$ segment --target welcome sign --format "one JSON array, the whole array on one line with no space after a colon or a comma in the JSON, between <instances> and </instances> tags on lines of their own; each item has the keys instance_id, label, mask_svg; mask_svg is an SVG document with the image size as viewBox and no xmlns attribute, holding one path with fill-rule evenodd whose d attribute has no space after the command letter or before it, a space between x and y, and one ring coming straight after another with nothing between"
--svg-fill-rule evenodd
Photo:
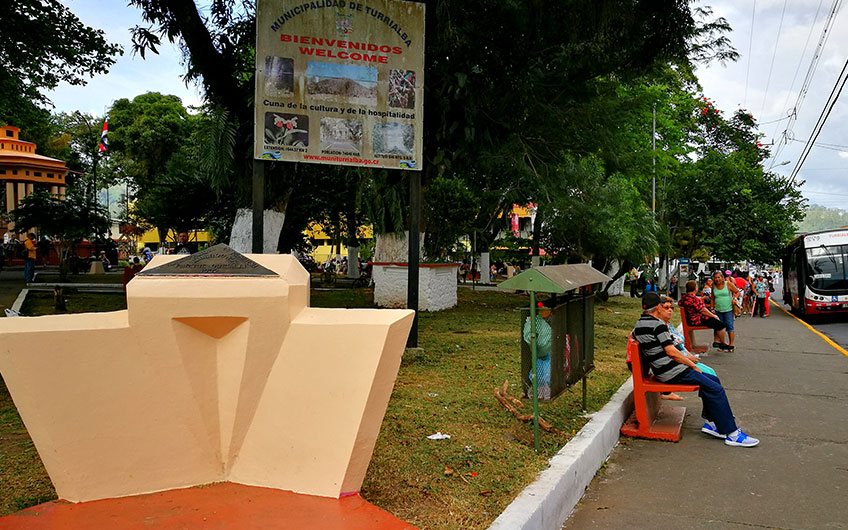
<instances>
[{"instance_id":1,"label":"welcome sign","mask_svg":"<svg viewBox=\"0 0 848 530\"><path fill-rule=\"evenodd\" d=\"M357 2L344 0L259 0L257 7L257 36L254 158L258 159L420 170L423 151L424 23L424 4L398 0L382 0Z\"/></svg>"}]
</instances>

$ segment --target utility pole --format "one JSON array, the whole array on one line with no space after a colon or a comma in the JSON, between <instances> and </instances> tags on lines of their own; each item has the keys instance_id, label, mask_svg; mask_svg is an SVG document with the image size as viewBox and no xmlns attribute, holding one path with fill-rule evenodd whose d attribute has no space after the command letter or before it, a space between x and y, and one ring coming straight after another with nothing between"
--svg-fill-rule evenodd
<instances>
[{"instance_id":1,"label":"utility pole","mask_svg":"<svg viewBox=\"0 0 848 530\"><path fill-rule=\"evenodd\" d=\"M652 212L655 218L656 214L656 103L654 103L652 113Z\"/></svg>"}]
</instances>

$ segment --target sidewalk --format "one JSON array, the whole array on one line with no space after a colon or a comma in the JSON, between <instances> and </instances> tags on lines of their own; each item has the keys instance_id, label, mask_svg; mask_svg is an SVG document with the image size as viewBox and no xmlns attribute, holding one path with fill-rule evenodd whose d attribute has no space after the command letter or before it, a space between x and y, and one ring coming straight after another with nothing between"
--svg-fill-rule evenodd
<instances>
[{"instance_id":1,"label":"sidewalk","mask_svg":"<svg viewBox=\"0 0 848 530\"><path fill-rule=\"evenodd\" d=\"M622 438L605 467L596 476L564 528L577 529L753 528L814 529L848 528L848 358L772 304L771 316L766 319L744 317L738 320L735 353L711 353L702 361L716 369L724 385L740 427L762 442L756 448L738 448L701 433L700 400L690 392L682 404L688 408L681 441L677 444Z\"/></svg>"}]
</instances>

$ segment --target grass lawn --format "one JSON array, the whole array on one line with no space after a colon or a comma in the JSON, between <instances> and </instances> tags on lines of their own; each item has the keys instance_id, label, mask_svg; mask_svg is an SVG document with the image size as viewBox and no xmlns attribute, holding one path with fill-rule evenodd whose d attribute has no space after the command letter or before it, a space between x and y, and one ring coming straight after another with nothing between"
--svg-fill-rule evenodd
<instances>
[{"instance_id":1,"label":"grass lawn","mask_svg":"<svg viewBox=\"0 0 848 530\"><path fill-rule=\"evenodd\" d=\"M541 403L541 415L564 434L542 433L542 449L538 455L533 449L532 427L513 418L495 399L492 390L508 379L512 396L520 397L519 309L529 305L525 296L489 291L459 290L459 306L445 312L421 314L419 328L419 351L410 351L405 355L362 490L364 498L423 529L485 528L546 465L548 460L587 422L581 411L581 386L577 384L551 403ZM5 477L0 485L0 513L7 513L54 497L55 493L3 385L0 389L0 472ZM641 311L636 299L617 297L595 306L595 371L589 375L588 406L591 412L600 409L629 375L624 362L624 339ZM311 299L315 307L371 307L371 291L345 289L332 291L314 290ZM435 441L425 437L438 431L451 435L451 439ZM82 305L69 297L69 309ZM99 310L110 311L116 309L110 305Z\"/></svg>"},{"instance_id":2,"label":"grass lawn","mask_svg":"<svg viewBox=\"0 0 848 530\"><path fill-rule=\"evenodd\" d=\"M84 293L74 292L69 288L65 288L64 295L67 310L59 313L111 312L126 309L126 298L123 292L111 293ZM57 314L54 308L54 296L52 292L40 291L30 291L27 296L22 307L22 315L48 315Z\"/></svg>"},{"instance_id":3,"label":"grass lawn","mask_svg":"<svg viewBox=\"0 0 848 530\"><path fill-rule=\"evenodd\" d=\"M122 284L123 280L122 269L117 269L122 272L113 272L102 274L69 274L63 282L57 272L53 271L40 271L36 278L38 283L57 283L61 281L64 283L87 283L92 284L96 283L115 284Z\"/></svg>"}]
</instances>

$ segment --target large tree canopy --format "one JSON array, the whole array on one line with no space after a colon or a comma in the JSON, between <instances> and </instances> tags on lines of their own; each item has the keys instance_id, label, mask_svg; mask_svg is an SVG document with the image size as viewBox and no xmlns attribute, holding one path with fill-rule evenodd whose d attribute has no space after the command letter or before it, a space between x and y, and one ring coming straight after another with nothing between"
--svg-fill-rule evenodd
<instances>
[{"instance_id":1,"label":"large tree canopy","mask_svg":"<svg viewBox=\"0 0 848 530\"><path fill-rule=\"evenodd\" d=\"M85 84L90 77L107 72L115 61L114 56L123 52L119 45L107 42L102 31L87 27L59 0L15 0L4 3L0 13L0 26L2 33L0 46L0 121L22 127L21 138L38 144L40 152L50 156L59 156L63 148L59 147L58 151L51 150L51 140L61 131L61 125L52 120L50 114L44 107L50 105L45 93L63 82L75 85Z\"/></svg>"},{"instance_id":2,"label":"large tree canopy","mask_svg":"<svg viewBox=\"0 0 848 530\"><path fill-rule=\"evenodd\" d=\"M736 60L727 38L728 23L686 0L623 0L542 2L535 0L427 0L425 120L425 206L430 253L444 251L459 233L474 233L483 249L491 243L512 204L534 202L547 228L538 234L561 261L599 257L635 258L658 249L663 256L704 247L711 252L727 252L733 239L716 232L717 222L679 212L679 201L710 174L737 172L741 199L729 205L744 204L763 231L772 230L774 240L755 230L758 243L745 246L737 254L764 257L773 251L800 209L795 192L762 171L755 134L739 117L725 118L714 112L703 113L693 66L698 62ZM201 81L209 106L206 151L197 161L219 189L240 188L241 204L247 204L251 165L255 3L241 0L214 0L201 12L193 0L132 0L149 25L132 30L136 53L155 52L164 38L181 45L186 59L186 77ZM392 173L364 170L353 179L346 169L275 163L270 164L265 203L294 208L286 221L307 221L310 215L340 234L341 226L366 215L378 231L399 229L407 211L404 178ZM649 217L653 176L659 184L657 216ZM656 108L657 150L651 150L652 109ZM729 213L712 204L706 214L726 219ZM763 200L787 206L768 216ZM289 227L290 236L303 227Z\"/></svg>"},{"instance_id":3,"label":"large tree canopy","mask_svg":"<svg viewBox=\"0 0 848 530\"><path fill-rule=\"evenodd\" d=\"M122 52L121 46L107 42L102 31L87 27L65 6L57 0L17 0L8 3L0 11L0 25L3 29L3 37L0 41L0 84L3 88L4 97L20 93L29 99L41 102L48 101L42 91L54 88L61 82L77 85L85 83L90 76L107 72L115 60L113 56Z\"/></svg>"}]
</instances>

